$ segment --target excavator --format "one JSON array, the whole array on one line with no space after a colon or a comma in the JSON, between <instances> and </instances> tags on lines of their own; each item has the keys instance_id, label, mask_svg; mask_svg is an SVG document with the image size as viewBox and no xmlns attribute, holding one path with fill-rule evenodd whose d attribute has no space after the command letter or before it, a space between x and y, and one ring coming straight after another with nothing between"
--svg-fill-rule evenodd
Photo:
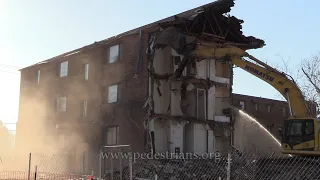
<instances>
[{"instance_id":1,"label":"excavator","mask_svg":"<svg viewBox=\"0 0 320 180\"><path fill-rule=\"evenodd\" d=\"M320 138L319 140L320 123L318 119L312 115L301 90L290 75L283 73L261 61L235 45L229 44L221 44L199 41L193 41L190 43L186 43L186 38L182 39L180 35L175 37L171 35L171 39L163 41L163 36L154 45L155 48L159 47L163 47L167 45L171 46L177 53L185 55L180 67L176 70L175 75L176 77L180 75L186 65L192 60L200 61L204 59L216 59L214 60L229 62L273 86L277 90L282 94L287 101L289 106L290 117L284 122L283 131L281 132L282 138L282 153L294 156L320 156ZM250 59L251 61L247 60L246 58Z\"/></svg>"}]
</instances>

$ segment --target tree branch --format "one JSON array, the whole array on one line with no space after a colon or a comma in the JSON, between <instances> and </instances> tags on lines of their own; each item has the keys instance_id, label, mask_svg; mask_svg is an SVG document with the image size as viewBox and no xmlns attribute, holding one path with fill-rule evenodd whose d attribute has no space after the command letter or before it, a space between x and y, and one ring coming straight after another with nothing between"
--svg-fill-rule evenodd
<instances>
[{"instance_id":1,"label":"tree branch","mask_svg":"<svg viewBox=\"0 0 320 180\"><path fill-rule=\"evenodd\" d=\"M307 78L309 82L313 85L317 92L318 93L320 93L320 88L315 84L316 83L312 81L311 77L307 74L303 68L302 67L302 71Z\"/></svg>"}]
</instances>

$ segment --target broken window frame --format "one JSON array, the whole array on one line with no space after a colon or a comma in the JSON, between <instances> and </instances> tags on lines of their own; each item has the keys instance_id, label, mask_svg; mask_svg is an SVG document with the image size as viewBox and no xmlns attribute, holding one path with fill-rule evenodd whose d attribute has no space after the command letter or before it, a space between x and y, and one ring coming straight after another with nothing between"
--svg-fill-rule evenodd
<instances>
[{"instance_id":1,"label":"broken window frame","mask_svg":"<svg viewBox=\"0 0 320 180\"><path fill-rule=\"evenodd\" d=\"M110 64L115 62L119 60L120 54L120 44L115 44L117 45L114 45L108 48L108 63Z\"/></svg>"},{"instance_id":2,"label":"broken window frame","mask_svg":"<svg viewBox=\"0 0 320 180\"><path fill-rule=\"evenodd\" d=\"M204 109L204 119L208 118L207 117L206 113L207 114L206 99L206 91L205 89L197 88L196 93L196 100L197 102L196 111L197 116L198 120L200 118L199 113L199 106L200 108L199 103L199 91L203 91L204 99L204 107L203 105Z\"/></svg>"}]
</instances>

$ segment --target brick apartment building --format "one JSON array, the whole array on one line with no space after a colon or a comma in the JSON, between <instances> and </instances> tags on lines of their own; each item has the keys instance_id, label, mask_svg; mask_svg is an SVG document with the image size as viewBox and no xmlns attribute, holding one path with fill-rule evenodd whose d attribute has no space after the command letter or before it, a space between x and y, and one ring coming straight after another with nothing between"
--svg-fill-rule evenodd
<instances>
[{"instance_id":1,"label":"brick apartment building","mask_svg":"<svg viewBox=\"0 0 320 180\"><path fill-rule=\"evenodd\" d=\"M25 68L21 69L21 75L19 117L17 125L16 146L18 150L22 148L26 151L37 151L45 146L52 149L78 153L78 149L95 152L99 151L100 147L105 145L130 144L133 151L144 151L155 144L163 150L182 151L182 146L197 151L213 151L214 146L222 146L223 142L229 143L230 137L215 140L215 143L211 142L215 132L211 126L217 126L216 131L229 129L229 118L223 114L222 110L231 104L244 106L244 109L254 116L273 131L284 118L281 110L277 110L273 107L287 106L284 102L240 95L231 96L232 92L232 65L215 61L213 69L207 70L206 64L200 62L192 65L183 76L188 77L191 68L197 69L197 75L171 83L171 87L178 86L180 82L185 87L190 85L193 93L185 94L176 89L169 89L170 85L162 86L166 80L167 70L164 65L152 66L151 61L159 63L150 53L150 41L154 35L170 26L181 26L186 23L189 28L188 35L194 34L202 39L213 41L231 41L246 49L260 48L264 45L263 41L255 38L242 35L241 28L241 21L234 17L227 17L222 15L230 10L233 5L233 0L225 0L208 4L203 6L121 34L63 54ZM192 145L181 145L189 139L184 137L183 126L176 125L183 121L187 123L181 113L189 115L190 112L194 113L188 118L189 128L193 130L187 136L192 138ZM166 56L175 60L173 64L168 66L175 70L181 61L180 55L172 55L164 50L157 52L162 58ZM197 20L208 23L215 22L213 16L217 16L222 27L210 31L206 23L197 23ZM185 101L194 102L203 101L204 106L196 106L191 109L180 109L180 103L189 103ZM165 116L178 118L178 120L170 120L169 128L164 130L160 128L162 121L166 120ZM220 84L210 88L202 88L205 81L212 78ZM157 78L148 71L153 68L158 70ZM150 133L150 117L154 120L152 133ZM219 35L214 34L220 30L224 37L219 39ZM259 106L251 106L251 102L257 103ZM269 112L272 118L266 118ZM199 99L201 92L204 99ZM258 107L257 112L251 107ZM168 101L168 98L173 99L177 101ZM170 136L167 140L163 135ZM193 96L196 92L197 100ZM154 113L157 109L161 113ZM201 141L194 138L201 137ZM265 106L270 103L270 108ZM199 112L204 115L198 116ZM192 29L194 23L196 28ZM204 103L208 99L208 104ZM169 135L165 133L169 130ZM176 133L176 137L171 137ZM201 27L205 24L206 28Z\"/></svg>"}]
</instances>

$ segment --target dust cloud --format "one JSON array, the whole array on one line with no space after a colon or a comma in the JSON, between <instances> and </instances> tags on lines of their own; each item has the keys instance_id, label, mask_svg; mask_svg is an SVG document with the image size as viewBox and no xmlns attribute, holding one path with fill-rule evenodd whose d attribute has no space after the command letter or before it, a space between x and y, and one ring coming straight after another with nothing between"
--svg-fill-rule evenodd
<instances>
[{"instance_id":1,"label":"dust cloud","mask_svg":"<svg viewBox=\"0 0 320 180\"><path fill-rule=\"evenodd\" d=\"M53 119L49 119L49 117L54 117L55 112L54 101L53 99L51 104L44 101L43 98L35 99L28 97L20 97L20 104L19 121L17 124L17 130L15 140L15 146L12 151L6 152L0 151L0 171L27 171L29 164L29 155L31 152L31 170L33 170L35 166L38 166L38 172L49 172L60 173L67 172L71 169L67 167L70 157L67 153L68 149L61 149L61 143L59 140L56 127ZM72 146L77 142L81 141L79 136L75 139L68 139L68 146Z\"/></svg>"},{"instance_id":2,"label":"dust cloud","mask_svg":"<svg viewBox=\"0 0 320 180\"><path fill-rule=\"evenodd\" d=\"M234 138L235 136L234 143L235 147L242 151L246 152L250 152L258 154L269 155L273 154L278 156L282 156L281 150L281 145L279 141L264 127L255 119L243 111L238 109L234 108L235 121L234 126Z\"/></svg>"}]
</instances>

